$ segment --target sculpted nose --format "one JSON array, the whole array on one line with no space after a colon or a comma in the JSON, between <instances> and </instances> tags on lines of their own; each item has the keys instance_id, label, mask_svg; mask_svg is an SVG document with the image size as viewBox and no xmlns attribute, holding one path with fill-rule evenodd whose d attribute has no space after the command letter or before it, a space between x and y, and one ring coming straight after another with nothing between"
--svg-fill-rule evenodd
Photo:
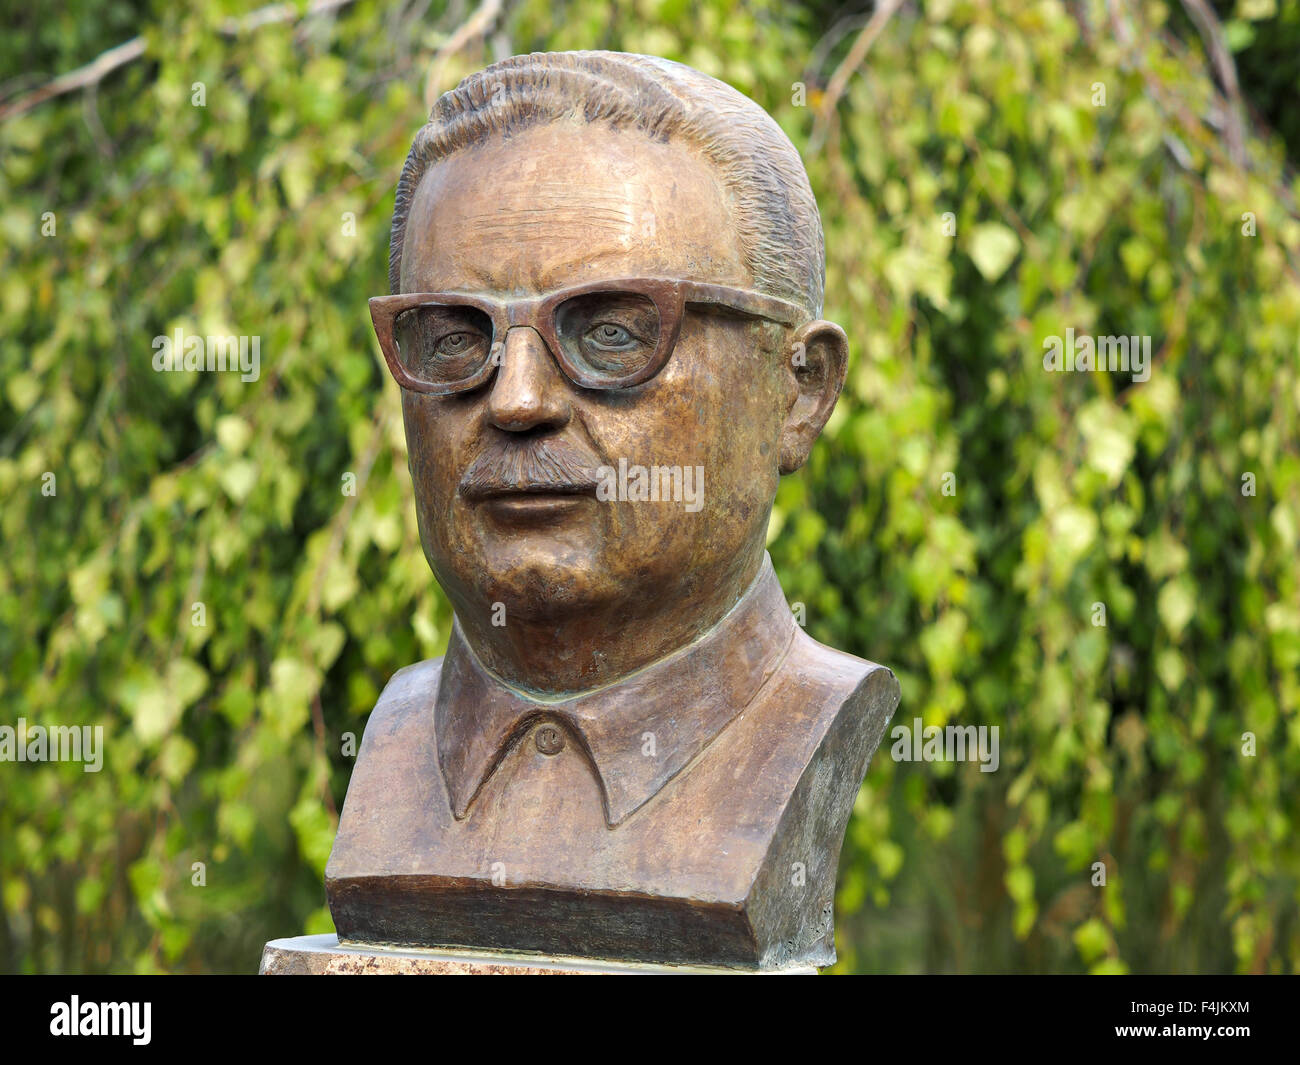
<instances>
[{"instance_id":1,"label":"sculpted nose","mask_svg":"<svg viewBox=\"0 0 1300 1065\"><path fill-rule=\"evenodd\" d=\"M539 427L557 428L567 423L571 413L567 392L568 382L551 356L540 334L530 327L518 326L507 330L501 355L501 362L491 388L488 404L488 418L495 427L510 432L525 432Z\"/></svg>"}]
</instances>

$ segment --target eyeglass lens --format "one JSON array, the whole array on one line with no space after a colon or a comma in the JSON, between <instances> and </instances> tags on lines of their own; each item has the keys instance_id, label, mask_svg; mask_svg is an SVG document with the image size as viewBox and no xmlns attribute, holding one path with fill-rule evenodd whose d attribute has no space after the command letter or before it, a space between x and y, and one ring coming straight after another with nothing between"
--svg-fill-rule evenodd
<instances>
[{"instance_id":1,"label":"eyeglass lens","mask_svg":"<svg viewBox=\"0 0 1300 1065\"><path fill-rule=\"evenodd\" d=\"M644 369L653 359L659 347L662 323L655 301L639 293L610 291L581 294L561 303L555 310L551 328L570 364L593 379L615 381ZM428 303L403 311L394 321L394 334L401 363L410 376L427 383L445 387L472 380L483 368L496 342L492 317L478 308L447 303Z\"/></svg>"}]
</instances>

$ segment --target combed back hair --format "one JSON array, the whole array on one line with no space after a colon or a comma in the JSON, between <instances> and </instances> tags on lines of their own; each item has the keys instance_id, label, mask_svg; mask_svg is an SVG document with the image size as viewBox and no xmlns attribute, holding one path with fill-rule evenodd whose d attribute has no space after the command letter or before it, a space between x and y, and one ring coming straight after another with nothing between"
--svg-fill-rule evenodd
<instances>
[{"instance_id":1,"label":"combed back hair","mask_svg":"<svg viewBox=\"0 0 1300 1065\"><path fill-rule=\"evenodd\" d=\"M636 130L665 143L679 136L714 166L729 191L742 252L758 291L796 303L816 319L822 312L825 266L823 233L818 208L799 154L774 120L757 104L728 85L681 64L652 56L596 51L529 54L508 58L472 75L435 102L428 122L417 134L398 183L390 244L389 277L392 292L399 292L405 226L413 197L428 166L489 138L573 118Z\"/></svg>"}]
</instances>

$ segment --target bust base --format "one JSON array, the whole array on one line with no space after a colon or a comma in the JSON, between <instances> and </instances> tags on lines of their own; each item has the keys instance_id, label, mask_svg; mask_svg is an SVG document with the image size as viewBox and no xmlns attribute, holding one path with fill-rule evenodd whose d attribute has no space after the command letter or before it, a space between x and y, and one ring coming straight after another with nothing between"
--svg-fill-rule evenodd
<instances>
[{"instance_id":1,"label":"bust base","mask_svg":"<svg viewBox=\"0 0 1300 1065\"><path fill-rule=\"evenodd\" d=\"M334 933L279 939L266 943L259 968L259 975L554 975L575 974L640 975L659 974L740 975L816 975L816 968L805 965L776 970L764 970L610 961L598 959L448 948L430 949L391 947L340 942Z\"/></svg>"}]
</instances>

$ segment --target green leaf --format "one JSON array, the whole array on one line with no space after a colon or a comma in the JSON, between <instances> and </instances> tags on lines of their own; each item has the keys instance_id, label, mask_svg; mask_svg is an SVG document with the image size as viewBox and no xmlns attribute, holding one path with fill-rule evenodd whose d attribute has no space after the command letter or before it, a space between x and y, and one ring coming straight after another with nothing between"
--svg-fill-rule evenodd
<instances>
[{"instance_id":1,"label":"green leaf","mask_svg":"<svg viewBox=\"0 0 1300 1065\"><path fill-rule=\"evenodd\" d=\"M978 270L988 282L996 281L1004 274L1020 250L1020 242L1014 231L998 223L986 223L975 227L970 237L969 253Z\"/></svg>"}]
</instances>

